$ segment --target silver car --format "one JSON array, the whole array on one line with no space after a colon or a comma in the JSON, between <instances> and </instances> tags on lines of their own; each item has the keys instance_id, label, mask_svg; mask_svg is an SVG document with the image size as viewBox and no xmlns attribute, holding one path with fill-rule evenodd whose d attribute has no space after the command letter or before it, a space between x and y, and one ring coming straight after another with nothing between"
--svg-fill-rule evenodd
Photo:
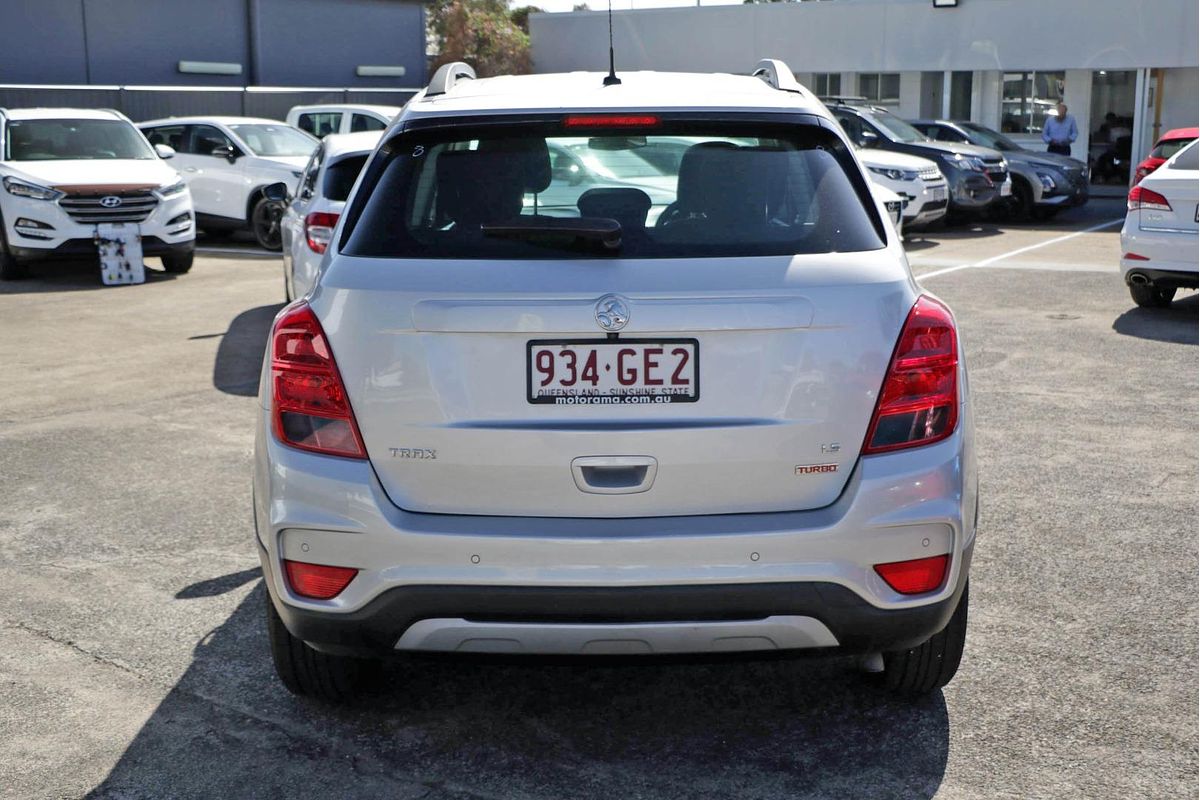
<instances>
[{"instance_id":1,"label":"silver car","mask_svg":"<svg viewBox=\"0 0 1200 800\"><path fill-rule=\"evenodd\" d=\"M972 413L961 342L951 310L914 283L900 243L845 135L823 106L778 62L767 61L751 77L637 72L606 86L603 73L476 79L464 63L444 66L383 135L337 225L314 289L276 317L262 370L253 509L268 596L266 615L277 674L292 692L335 700L352 693L374 658L411 651L575 655L803 651L853 654L897 693L926 694L951 680L963 651L978 503ZM659 139L696 138L669 170L674 191L661 197L631 186L627 175L579 184L575 203L544 208L537 198L552 184L551 151L584 137L578 156L653 148Z\"/></svg>"},{"instance_id":2,"label":"silver car","mask_svg":"<svg viewBox=\"0 0 1200 800\"><path fill-rule=\"evenodd\" d=\"M360 171L379 140L380 132L328 135L315 150L299 179L295 196L284 196L284 211L280 226L283 257L284 295L289 300L305 295L312 287L334 228Z\"/></svg>"}]
</instances>

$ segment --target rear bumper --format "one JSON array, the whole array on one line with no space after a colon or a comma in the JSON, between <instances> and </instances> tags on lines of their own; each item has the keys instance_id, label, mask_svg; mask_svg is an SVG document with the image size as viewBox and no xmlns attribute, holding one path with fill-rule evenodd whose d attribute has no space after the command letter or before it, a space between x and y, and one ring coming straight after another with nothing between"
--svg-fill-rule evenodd
<instances>
[{"instance_id":1,"label":"rear bumper","mask_svg":"<svg viewBox=\"0 0 1200 800\"><path fill-rule=\"evenodd\" d=\"M343 654L382 655L401 650L525 653L587 654L763 651L833 647L844 653L873 653L913 647L944 627L955 608L967 578L972 546L965 549L957 579L942 600L925 605L899 609L878 609L844 586L822 582L610 587L481 586L427 585L390 588L356 611L336 615L290 605L276 594L275 562L260 544L259 550L272 601L290 632L319 649Z\"/></svg>"},{"instance_id":2,"label":"rear bumper","mask_svg":"<svg viewBox=\"0 0 1200 800\"><path fill-rule=\"evenodd\" d=\"M386 653L401 649L476 650L470 642L504 640L503 652L609 652L596 641L620 641L614 652L679 652L678 638L686 633L688 652L816 647L862 652L898 649L920 642L944 626L966 581L974 543L978 496L970 406L964 401L959 429L948 439L927 447L859 459L839 500L824 508L798 512L621 518L512 517L414 513L396 507L388 499L368 462L322 456L284 447L270 434L268 411L261 409L256 441L254 515L266 586L288 630L317 648L337 652ZM283 559L358 568L360 572L337 598L319 602L294 595L281 574ZM874 570L874 564L945 554L952 555L947 574L939 589L915 597L895 593ZM590 634L572 626L603 626Z\"/></svg>"},{"instance_id":3,"label":"rear bumper","mask_svg":"<svg viewBox=\"0 0 1200 800\"><path fill-rule=\"evenodd\" d=\"M90 239L70 239L53 248L32 248L9 244L9 252L21 262L98 260L99 256L96 244ZM148 257L157 257L167 255L184 255L194 251L195 243L193 239L173 243L164 241L156 236L142 236L143 254Z\"/></svg>"},{"instance_id":4,"label":"rear bumper","mask_svg":"<svg viewBox=\"0 0 1200 800\"><path fill-rule=\"evenodd\" d=\"M1131 275L1139 273L1148 277L1153 284L1164 287L1197 288L1200 269L1200 260L1197 256L1197 233L1187 231L1147 230L1140 229L1140 212L1128 212L1121 234L1121 268L1124 281L1129 284ZM1135 254L1143 258L1134 259L1123 257L1130 254Z\"/></svg>"},{"instance_id":5,"label":"rear bumper","mask_svg":"<svg viewBox=\"0 0 1200 800\"><path fill-rule=\"evenodd\" d=\"M1146 262L1128 261L1123 259L1122 262L1126 286L1132 284L1131 276L1135 274L1144 275L1152 285L1164 288L1200 288L1200 275L1195 271L1185 271L1162 269L1155 269L1137 266Z\"/></svg>"}]
</instances>

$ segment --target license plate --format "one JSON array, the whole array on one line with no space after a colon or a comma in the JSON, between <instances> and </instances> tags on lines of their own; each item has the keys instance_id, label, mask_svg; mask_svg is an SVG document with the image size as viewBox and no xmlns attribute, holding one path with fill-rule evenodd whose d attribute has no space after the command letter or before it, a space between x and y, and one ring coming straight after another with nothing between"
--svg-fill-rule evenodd
<instances>
[{"instance_id":1,"label":"license plate","mask_svg":"<svg viewBox=\"0 0 1200 800\"><path fill-rule=\"evenodd\" d=\"M527 401L535 404L588 405L659 404L697 401L699 396L698 343L697 339L620 339L612 340L530 340L527 344Z\"/></svg>"},{"instance_id":2,"label":"license plate","mask_svg":"<svg viewBox=\"0 0 1200 800\"><path fill-rule=\"evenodd\" d=\"M1000 187L1000 196L1004 197L1011 196L1012 192L1012 187L1011 182L1006 180Z\"/></svg>"},{"instance_id":3,"label":"license plate","mask_svg":"<svg viewBox=\"0 0 1200 800\"><path fill-rule=\"evenodd\" d=\"M928 189L928 193L930 201L940 201L946 199L946 187L942 186L939 186Z\"/></svg>"}]
</instances>

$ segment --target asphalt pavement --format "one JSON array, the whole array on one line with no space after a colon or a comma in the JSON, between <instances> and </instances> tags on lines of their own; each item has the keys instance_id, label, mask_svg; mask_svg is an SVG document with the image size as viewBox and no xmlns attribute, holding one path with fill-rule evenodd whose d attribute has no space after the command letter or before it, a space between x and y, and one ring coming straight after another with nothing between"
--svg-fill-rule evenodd
<instances>
[{"instance_id":1,"label":"asphalt pavement","mask_svg":"<svg viewBox=\"0 0 1200 800\"><path fill-rule=\"evenodd\" d=\"M101 287L91 267L42 267L30 281L0 284L0 795L4 798L524 798L990 798L1197 797L1197 294L1188 291L1164 312L1136 309L1116 272L1120 202L1097 201L1046 224L966 226L910 237L913 273L954 308L966 347L976 404L983 503L972 577L970 628L961 672L945 690L915 704L892 699L862 679L848 659L705 662L542 663L418 662L392 666L380 691L345 709L294 699L276 681L269 661L250 509L250 471L257 371L270 321L284 299L278 259L204 251L188 276L154 273L142 287Z\"/></svg>"}]
</instances>

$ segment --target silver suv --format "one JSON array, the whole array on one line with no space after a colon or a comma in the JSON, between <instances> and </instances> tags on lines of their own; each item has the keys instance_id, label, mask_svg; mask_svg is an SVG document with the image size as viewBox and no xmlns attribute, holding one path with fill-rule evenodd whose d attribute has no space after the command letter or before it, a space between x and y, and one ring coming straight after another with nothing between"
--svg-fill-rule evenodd
<instances>
[{"instance_id":1,"label":"silver suv","mask_svg":"<svg viewBox=\"0 0 1200 800\"><path fill-rule=\"evenodd\" d=\"M767 61L756 76L633 73L619 80L586 73L476 79L466 64L444 66L382 136L336 225L314 289L277 315L263 367L254 484L257 538L269 595L267 619L277 672L291 691L337 700L352 691L371 658L412 651L593 655L800 650L855 653L895 691L924 694L951 680L963 650L977 502L971 407L959 336L951 311L915 285L899 242L840 126L782 63ZM550 154L566 151L587 168L584 176Z\"/></svg>"}]
</instances>

